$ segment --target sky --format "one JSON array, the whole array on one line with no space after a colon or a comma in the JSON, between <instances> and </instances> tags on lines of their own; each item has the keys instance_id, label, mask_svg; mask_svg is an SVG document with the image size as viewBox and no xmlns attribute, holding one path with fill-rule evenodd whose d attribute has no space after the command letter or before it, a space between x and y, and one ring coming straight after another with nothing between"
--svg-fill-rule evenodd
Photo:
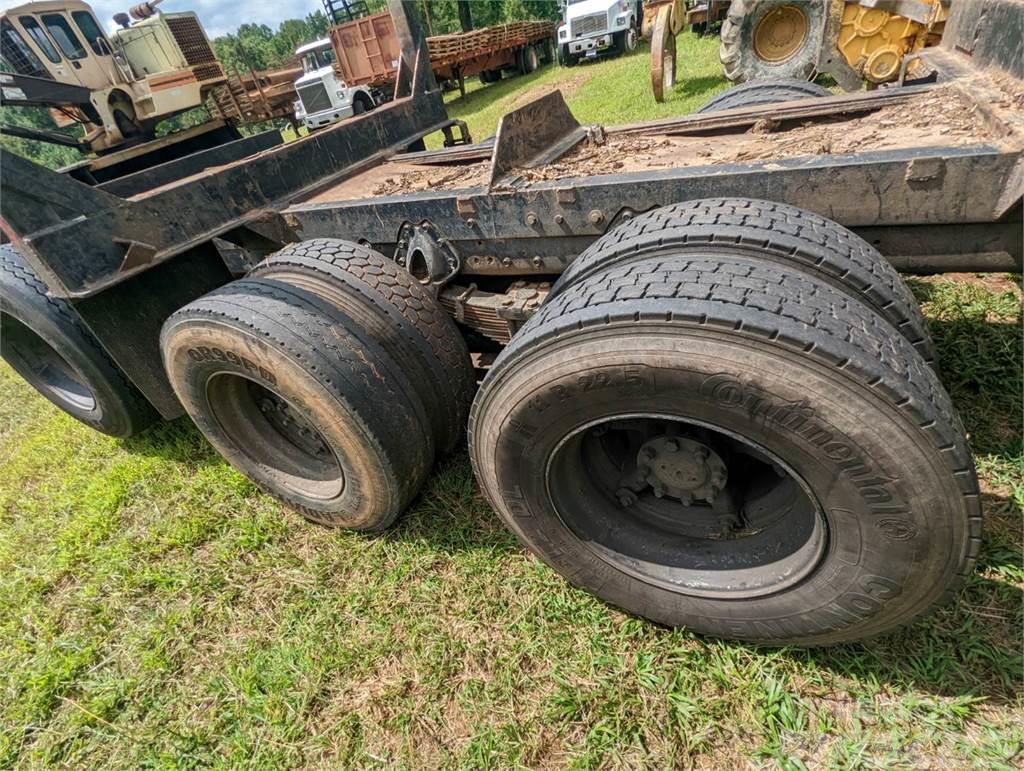
<instances>
[{"instance_id":1,"label":"sky","mask_svg":"<svg viewBox=\"0 0 1024 771\"><path fill-rule=\"evenodd\" d=\"M233 32L243 23L265 24L275 29L281 21L291 18L301 18L314 11L323 9L320 0L244 0L163 0L159 7L163 12L195 11L210 38ZM92 6L98 21L107 30L115 28L112 18L115 13L127 11L129 7L141 0L85 0ZM23 4L27 0L0 0L0 10Z\"/></svg>"}]
</instances>

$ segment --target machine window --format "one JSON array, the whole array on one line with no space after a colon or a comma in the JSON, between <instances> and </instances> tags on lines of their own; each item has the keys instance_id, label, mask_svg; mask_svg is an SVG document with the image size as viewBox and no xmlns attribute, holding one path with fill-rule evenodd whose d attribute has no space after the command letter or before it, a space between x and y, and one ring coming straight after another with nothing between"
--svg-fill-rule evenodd
<instances>
[{"instance_id":1,"label":"machine window","mask_svg":"<svg viewBox=\"0 0 1024 771\"><path fill-rule=\"evenodd\" d=\"M51 77L32 50L25 42L7 18L0 22L0 56L9 67L17 74L41 77Z\"/></svg>"},{"instance_id":2,"label":"machine window","mask_svg":"<svg viewBox=\"0 0 1024 771\"><path fill-rule=\"evenodd\" d=\"M23 28L38 47L51 62L55 63L59 63L61 59L59 54L48 36L35 18L31 16L20 16L19 20Z\"/></svg>"},{"instance_id":3,"label":"machine window","mask_svg":"<svg viewBox=\"0 0 1024 771\"><path fill-rule=\"evenodd\" d=\"M73 11L72 16L77 26L95 54L99 56L108 55L110 50L109 46L102 31L93 17L88 11Z\"/></svg>"},{"instance_id":4,"label":"machine window","mask_svg":"<svg viewBox=\"0 0 1024 771\"><path fill-rule=\"evenodd\" d=\"M47 30L67 58L73 60L80 59L86 57L86 52L65 17L59 14L47 14L42 16L42 20Z\"/></svg>"}]
</instances>

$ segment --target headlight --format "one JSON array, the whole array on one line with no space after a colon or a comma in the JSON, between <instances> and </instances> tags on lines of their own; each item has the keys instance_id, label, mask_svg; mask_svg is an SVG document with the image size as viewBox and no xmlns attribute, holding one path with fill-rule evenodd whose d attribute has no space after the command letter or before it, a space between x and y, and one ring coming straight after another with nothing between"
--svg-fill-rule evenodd
<instances>
[{"instance_id":1,"label":"headlight","mask_svg":"<svg viewBox=\"0 0 1024 771\"><path fill-rule=\"evenodd\" d=\"M626 18L624 17L618 17L616 20L616 26L622 26L626 24Z\"/></svg>"}]
</instances>

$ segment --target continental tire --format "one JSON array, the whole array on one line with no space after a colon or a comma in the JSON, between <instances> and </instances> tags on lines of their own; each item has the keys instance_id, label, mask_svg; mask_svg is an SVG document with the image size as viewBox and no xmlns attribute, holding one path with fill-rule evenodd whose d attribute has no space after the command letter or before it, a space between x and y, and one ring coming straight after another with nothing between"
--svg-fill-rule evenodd
<instances>
[{"instance_id":1,"label":"continental tire","mask_svg":"<svg viewBox=\"0 0 1024 771\"><path fill-rule=\"evenodd\" d=\"M353 320L317 297L282 282L247 278L210 293L173 314L164 325L161 341L166 371L177 395L200 430L228 461L262 489L319 523L361 530L377 530L388 526L416 495L433 462L433 442L420 401L400 367Z\"/></svg>"},{"instance_id":2,"label":"continental tire","mask_svg":"<svg viewBox=\"0 0 1024 771\"><path fill-rule=\"evenodd\" d=\"M758 80L788 78L810 80L816 72L821 36L825 26L825 3L818 0L732 0L721 29L720 58L726 78L737 83ZM759 42L763 37L771 44L772 35L760 31L781 13L790 17L782 26L785 32L777 54L763 49ZM792 28L803 24L803 37L800 41L800 30Z\"/></svg>"},{"instance_id":3,"label":"continental tire","mask_svg":"<svg viewBox=\"0 0 1024 771\"><path fill-rule=\"evenodd\" d=\"M653 210L628 221L605 234L570 264L551 290L555 297L569 286L608 267L653 257L720 254L735 258L761 261L800 271L830 285L834 289L865 303L900 331L929 364L936 365L936 352L926 324L915 298L891 264L871 245L839 224L811 212L783 204L744 198L712 198L679 203Z\"/></svg>"},{"instance_id":4,"label":"continental tire","mask_svg":"<svg viewBox=\"0 0 1024 771\"><path fill-rule=\"evenodd\" d=\"M393 361L401 362L427 411L439 451L450 453L463 440L470 405L475 387L475 375L467 348L454 323L424 286L407 271L368 247L338 239L317 239L290 245L256 267L251 275L280 280L315 294L349 315L383 347Z\"/></svg>"},{"instance_id":5,"label":"continental tire","mask_svg":"<svg viewBox=\"0 0 1024 771\"><path fill-rule=\"evenodd\" d=\"M156 412L97 341L73 307L66 301L48 296L46 287L22 257L8 244L0 247L0 354L31 386L52 403L78 420L103 433L117 437L128 437L146 428L158 419Z\"/></svg>"},{"instance_id":6,"label":"continental tire","mask_svg":"<svg viewBox=\"0 0 1024 771\"><path fill-rule=\"evenodd\" d=\"M816 97L831 96L832 94L829 90L812 82L794 79L781 79L779 80L761 80L737 85L713 97L695 112L700 113L708 113L731 109L783 102Z\"/></svg>"},{"instance_id":7,"label":"continental tire","mask_svg":"<svg viewBox=\"0 0 1024 771\"><path fill-rule=\"evenodd\" d=\"M798 273L733 260L676 257L617 267L572 285L531 319L496 360L475 400L470 423L471 456L482 489L497 511L525 545L573 583L636 615L705 634L773 644L821 645L868 638L912 621L952 595L972 569L980 543L981 521L977 480L961 425L935 374L900 335L864 305Z\"/></svg>"}]
</instances>

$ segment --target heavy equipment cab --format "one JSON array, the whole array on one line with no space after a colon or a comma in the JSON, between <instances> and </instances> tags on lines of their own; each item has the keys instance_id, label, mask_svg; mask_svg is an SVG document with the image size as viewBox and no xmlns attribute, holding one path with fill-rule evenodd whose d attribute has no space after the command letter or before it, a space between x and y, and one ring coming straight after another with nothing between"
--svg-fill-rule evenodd
<instances>
[{"instance_id":1,"label":"heavy equipment cab","mask_svg":"<svg viewBox=\"0 0 1024 771\"><path fill-rule=\"evenodd\" d=\"M224 73L194 12L161 13L156 7L160 0L135 5L128 13L115 16L121 27L108 37L103 31L90 6L79 0L47 0L14 6L0 14L0 53L10 73L3 75L3 105L52 107L58 128L81 122L86 131L79 145L85 151L100 153L153 139L158 122L201 105L210 89L224 82Z\"/></svg>"}]
</instances>

